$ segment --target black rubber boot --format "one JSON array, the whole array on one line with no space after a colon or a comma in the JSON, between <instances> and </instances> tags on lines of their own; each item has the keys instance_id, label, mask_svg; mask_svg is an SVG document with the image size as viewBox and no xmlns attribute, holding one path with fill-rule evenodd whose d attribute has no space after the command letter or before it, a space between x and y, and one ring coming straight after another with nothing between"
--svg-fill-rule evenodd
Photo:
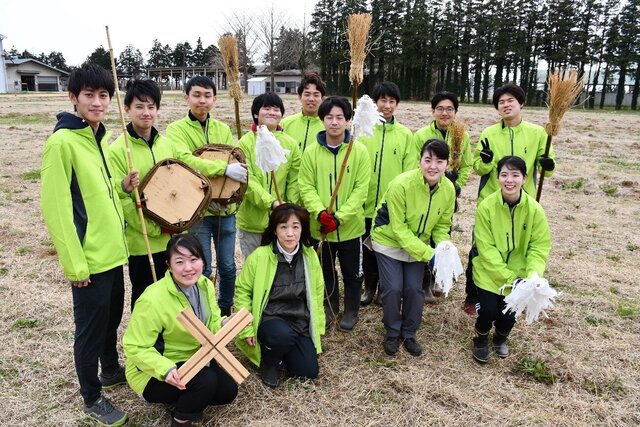
<instances>
[{"instance_id":1,"label":"black rubber boot","mask_svg":"<svg viewBox=\"0 0 640 427\"><path fill-rule=\"evenodd\" d=\"M509 349L507 343L508 334L504 335L496 330L493 336L492 342L494 350L498 357L503 358L508 357L509 353Z\"/></svg>"},{"instance_id":2,"label":"black rubber boot","mask_svg":"<svg viewBox=\"0 0 640 427\"><path fill-rule=\"evenodd\" d=\"M269 363L262 360L260 366L259 371L261 379L264 385L272 389L277 387L278 383L278 367L277 363Z\"/></svg>"},{"instance_id":3,"label":"black rubber boot","mask_svg":"<svg viewBox=\"0 0 640 427\"><path fill-rule=\"evenodd\" d=\"M378 284L379 278L377 273L370 272L364 274L364 290L361 296L360 301L360 306L366 306L372 303L378 289Z\"/></svg>"},{"instance_id":4,"label":"black rubber boot","mask_svg":"<svg viewBox=\"0 0 640 427\"><path fill-rule=\"evenodd\" d=\"M360 304L360 289L345 289L345 306L344 313L341 320L339 324L341 330L346 331L351 331L357 323L358 319L358 315Z\"/></svg>"},{"instance_id":5,"label":"black rubber boot","mask_svg":"<svg viewBox=\"0 0 640 427\"><path fill-rule=\"evenodd\" d=\"M476 331L479 334L473 338L473 346L472 353L475 360L483 364L488 362L489 358L489 350L488 333L482 334Z\"/></svg>"}]
</instances>

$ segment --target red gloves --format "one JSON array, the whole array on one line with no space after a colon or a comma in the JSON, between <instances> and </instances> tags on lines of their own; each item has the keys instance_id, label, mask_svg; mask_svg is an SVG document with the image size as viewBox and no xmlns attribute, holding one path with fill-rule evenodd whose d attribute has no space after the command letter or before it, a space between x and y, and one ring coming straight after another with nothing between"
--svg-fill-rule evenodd
<instances>
[{"instance_id":1,"label":"red gloves","mask_svg":"<svg viewBox=\"0 0 640 427\"><path fill-rule=\"evenodd\" d=\"M328 234L336 230L339 225L339 221L335 215L330 214L325 210L319 214L318 219L321 225L320 230L322 234Z\"/></svg>"}]
</instances>

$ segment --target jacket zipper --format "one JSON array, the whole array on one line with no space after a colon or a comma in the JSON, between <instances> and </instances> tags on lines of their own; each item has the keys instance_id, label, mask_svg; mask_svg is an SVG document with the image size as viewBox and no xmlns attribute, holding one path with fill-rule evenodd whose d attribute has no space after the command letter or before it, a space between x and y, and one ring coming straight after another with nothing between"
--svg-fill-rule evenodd
<instances>
[{"instance_id":1,"label":"jacket zipper","mask_svg":"<svg viewBox=\"0 0 640 427\"><path fill-rule=\"evenodd\" d=\"M506 236L507 238L507 248L508 252L507 257L505 263L508 263L510 255L515 248L515 234L514 221L514 217L513 210L510 209L511 227L511 242L512 244L510 249L509 233L507 232ZM514 209L515 211L515 206Z\"/></svg>"},{"instance_id":2,"label":"jacket zipper","mask_svg":"<svg viewBox=\"0 0 640 427\"><path fill-rule=\"evenodd\" d=\"M333 175L335 180L337 181L337 161L338 154L335 154L334 157L334 173ZM334 214L339 208L339 197L337 192L336 194L335 203ZM338 226L336 230L336 232L337 240L340 241L339 226ZM340 149L339 148L338 153L339 153Z\"/></svg>"},{"instance_id":3,"label":"jacket zipper","mask_svg":"<svg viewBox=\"0 0 640 427\"><path fill-rule=\"evenodd\" d=\"M508 127L509 134L510 138L511 150L511 156L514 156L514 133L511 127Z\"/></svg>"},{"instance_id":4,"label":"jacket zipper","mask_svg":"<svg viewBox=\"0 0 640 427\"><path fill-rule=\"evenodd\" d=\"M376 190L376 194L374 206L377 206L379 197L380 190L381 172L384 148L385 138L386 128L384 124L383 125L383 130L381 147L380 152L380 157L378 169L378 176ZM377 157L376 155L376 159L377 161Z\"/></svg>"},{"instance_id":5,"label":"jacket zipper","mask_svg":"<svg viewBox=\"0 0 640 427\"><path fill-rule=\"evenodd\" d=\"M305 135L303 143L302 152L305 150L308 136L308 132L310 124L310 120L308 119L307 118L307 123L306 128Z\"/></svg>"}]
</instances>

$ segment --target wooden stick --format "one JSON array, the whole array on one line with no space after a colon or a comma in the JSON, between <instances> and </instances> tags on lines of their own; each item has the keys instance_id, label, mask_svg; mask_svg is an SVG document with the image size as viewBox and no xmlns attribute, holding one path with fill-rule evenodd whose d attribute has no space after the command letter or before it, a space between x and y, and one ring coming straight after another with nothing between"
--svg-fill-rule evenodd
<instances>
[{"instance_id":1,"label":"wooden stick","mask_svg":"<svg viewBox=\"0 0 640 427\"><path fill-rule=\"evenodd\" d=\"M234 99L234 107L236 126L238 139L242 138L242 132L240 120L239 103L238 99Z\"/></svg>"},{"instance_id":2,"label":"wooden stick","mask_svg":"<svg viewBox=\"0 0 640 427\"><path fill-rule=\"evenodd\" d=\"M119 87L114 55L108 26L106 26L106 31L110 56L112 72L116 88L115 92L123 133L125 148L128 162L129 172L133 171L133 164L131 150L128 138L128 134L119 92ZM156 282L157 278L155 269L155 265L152 254L147 233L146 224L142 208L138 187L136 185L133 190L136 203L136 207L138 212L141 225L141 229L151 269L153 281Z\"/></svg>"},{"instance_id":3,"label":"wooden stick","mask_svg":"<svg viewBox=\"0 0 640 427\"><path fill-rule=\"evenodd\" d=\"M248 370L224 347L246 327L251 324L253 316L244 308L229 318L225 325L214 335L198 318L190 308L186 308L177 315L177 320L201 343L202 347L185 362L178 370L178 374L183 384L187 384L197 373L213 359L240 385L250 374Z\"/></svg>"},{"instance_id":4,"label":"wooden stick","mask_svg":"<svg viewBox=\"0 0 640 427\"><path fill-rule=\"evenodd\" d=\"M271 171L271 175L272 181L278 202L281 204L283 201L279 192L279 191L276 178L275 171Z\"/></svg>"},{"instance_id":5,"label":"wooden stick","mask_svg":"<svg viewBox=\"0 0 640 427\"><path fill-rule=\"evenodd\" d=\"M539 202L541 198L542 189L544 181L545 175L545 170L542 166L536 196L536 201ZM552 139L552 135L548 133L547 138L546 145L544 155L546 157L548 157L550 150Z\"/></svg>"}]
</instances>

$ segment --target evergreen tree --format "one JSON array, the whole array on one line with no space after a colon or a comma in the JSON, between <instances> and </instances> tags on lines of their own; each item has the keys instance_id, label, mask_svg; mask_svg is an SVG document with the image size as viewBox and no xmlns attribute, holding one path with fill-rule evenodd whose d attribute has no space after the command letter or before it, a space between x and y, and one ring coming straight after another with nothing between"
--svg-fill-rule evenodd
<instances>
[{"instance_id":1,"label":"evergreen tree","mask_svg":"<svg viewBox=\"0 0 640 427\"><path fill-rule=\"evenodd\" d=\"M109 52L101 45L95 49L86 59L85 63L95 63L110 71L111 71L111 61ZM117 60L116 63L117 66Z\"/></svg>"}]
</instances>

